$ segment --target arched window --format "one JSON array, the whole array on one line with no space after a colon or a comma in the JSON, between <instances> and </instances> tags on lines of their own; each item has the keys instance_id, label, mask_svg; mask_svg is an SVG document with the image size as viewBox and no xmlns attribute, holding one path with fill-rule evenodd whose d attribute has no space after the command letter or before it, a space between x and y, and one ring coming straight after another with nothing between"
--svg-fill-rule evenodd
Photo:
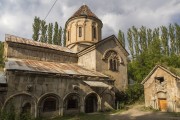
<instances>
[{"instance_id":1,"label":"arched window","mask_svg":"<svg viewBox=\"0 0 180 120\"><path fill-rule=\"evenodd\" d=\"M78 99L75 97L70 97L67 102L67 109L77 109L78 107Z\"/></svg>"},{"instance_id":2,"label":"arched window","mask_svg":"<svg viewBox=\"0 0 180 120\"><path fill-rule=\"evenodd\" d=\"M113 64L114 68L113 66L114 69L112 70L116 71L117 69L117 65L116 60L114 60Z\"/></svg>"},{"instance_id":3,"label":"arched window","mask_svg":"<svg viewBox=\"0 0 180 120\"><path fill-rule=\"evenodd\" d=\"M70 32L68 30L68 42L70 39Z\"/></svg>"},{"instance_id":4,"label":"arched window","mask_svg":"<svg viewBox=\"0 0 180 120\"><path fill-rule=\"evenodd\" d=\"M43 105L43 112L57 111L56 110L57 100L55 98L51 97L50 98L46 98Z\"/></svg>"},{"instance_id":5,"label":"arched window","mask_svg":"<svg viewBox=\"0 0 180 120\"><path fill-rule=\"evenodd\" d=\"M22 113L30 113L31 111L31 104L30 103L26 103L22 108Z\"/></svg>"},{"instance_id":6,"label":"arched window","mask_svg":"<svg viewBox=\"0 0 180 120\"><path fill-rule=\"evenodd\" d=\"M82 37L82 27L79 27L79 37Z\"/></svg>"},{"instance_id":7,"label":"arched window","mask_svg":"<svg viewBox=\"0 0 180 120\"><path fill-rule=\"evenodd\" d=\"M92 36L95 40L96 38L96 27L94 25L92 28L92 35L94 36Z\"/></svg>"},{"instance_id":8,"label":"arched window","mask_svg":"<svg viewBox=\"0 0 180 120\"><path fill-rule=\"evenodd\" d=\"M110 67L109 68L111 71L113 68L113 61L114 60L110 59L109 64Z\"/></svg>"}]
</instances>

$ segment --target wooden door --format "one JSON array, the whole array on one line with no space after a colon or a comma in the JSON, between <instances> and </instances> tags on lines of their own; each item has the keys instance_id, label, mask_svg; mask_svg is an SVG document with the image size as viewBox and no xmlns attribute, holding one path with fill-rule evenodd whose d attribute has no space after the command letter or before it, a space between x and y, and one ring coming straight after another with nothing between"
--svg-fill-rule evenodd
<instances>
[{"instance_id":1,"label":"wooden door","mask_svg":"<svg viewBox=\"0 0 180 120\"><path fill-rule=\"evenodd\" d=\"M167 100L165 99L159 99L159 109L162 111L167 111Z\"/></svg>"}]
</instances>

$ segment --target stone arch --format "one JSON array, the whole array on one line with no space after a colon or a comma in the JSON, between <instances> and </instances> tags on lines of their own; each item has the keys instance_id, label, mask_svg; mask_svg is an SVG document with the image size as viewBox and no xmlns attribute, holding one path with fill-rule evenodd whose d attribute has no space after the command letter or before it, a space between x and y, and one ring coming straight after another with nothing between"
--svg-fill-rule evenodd
<instances>
[{"instance_id":1,"label":"stone arch","mask_svg":"<svg viewBox=\"0 0 180 120\"><path fill-rule=\"evenodd\" d=\"M63 105L64 110L64 114L70 114L79 113L80 111L81 104L82 102L81 98L79 94L74 92L73 92L66 94L63 99L63 103L64 107Z\"/></svg>"},{"instance_id":2,"label":"stone arch","mask_svg":"<svg viewBox=\"0 0 180 120\"><path fill-rule=\"evenodd\" d=\"M38 115L44 117L48 117L56 115L62 115L61 113L62 101L61 97L58 95L54 93L46 93L44 94L39 98L37 103L38 107ZM49 103L48 105L44 103Z\"/></svg>"},{"instance_id":3,"label":"stone arch","mask_svg":"<svg viewBox=\"0 0 180 120\"><path fill-rule=\"evenodd\" d=\"M6 99L2 108L2 110L8 109L7 110L11 108L9 108L12 102L14 103L15 110L17 113L21 113L22 112L22 108L25 103L27 103L31 104L31 106L30 111L33 116L34 114L34 117L37 117L37 98L34 96L28 93L19 93L12 95ZM20 101L22 102L19 102Z\"/></svg>"},{"instance_id":4,"label":"stone arch","mask_svg":"<svg viewBox=\"0 0 180 120\"><path fill-rule=\"evenodd\" d=\"M101 99L99 95L95 92L90 92L85 96L84 101L84 110L86 113L100 111L101 109Z\"/></svg>"}]
</instances>

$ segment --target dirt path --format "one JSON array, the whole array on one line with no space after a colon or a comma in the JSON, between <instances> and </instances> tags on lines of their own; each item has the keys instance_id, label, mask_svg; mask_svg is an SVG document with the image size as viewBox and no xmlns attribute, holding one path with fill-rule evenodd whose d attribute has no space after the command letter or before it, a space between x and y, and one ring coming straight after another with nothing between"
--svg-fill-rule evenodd
<instances>
[{"instance_id":1,"label":"dirt path","mask_svg":"<svg viewBox=\"0 0 180 120\"><path fill-rule=\"evenodd\" d=\"M142 105L134 105L136 106L131 106L130 105L129 110L126 111L113 114L110 115L110 120L180 120L180 117L176 117L168 113L160 112L144 111L140 109L144 106Z\"/></svg>"}]
</instances>

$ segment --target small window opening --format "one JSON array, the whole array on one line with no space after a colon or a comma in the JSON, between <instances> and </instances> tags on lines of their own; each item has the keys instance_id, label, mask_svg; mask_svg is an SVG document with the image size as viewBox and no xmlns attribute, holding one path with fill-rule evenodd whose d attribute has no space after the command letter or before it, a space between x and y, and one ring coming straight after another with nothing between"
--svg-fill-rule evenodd
<instances>
[{"instance_id":1,"label":"small window opening","mask_svg":"<svg viewBox=\"0 0 180 120\"><path fill-rule=\"evenodd\" d=\"M164 82L164 77L155 77L155 79L159 81L160 84Z\"/></svg>"},{"instance_id":2,"label":"small window opening","mask_svg":"<svg viewBox=\"0 0 180 120\"><path fill-rule=\"evenodd\" d=\"M79 27L79 37L82 37L82 27Z\"/></svg>"},{"instance_id":3,"label":"small window opening","mask_svg":"<svg viewBox=\"0 0 180 120\"><path fill-rule=\"evenodd\" d=\"M114 61L114 71L116 71L117 70L116 61L115 59Z\"/></svg>"},{"instance_id":4,"label":"small window opening","mask_svg":"<svg viewBox=\"0 0 180 120\"><path fill-rule=\"evenodd\" d=\"M56 99L52 98L48 98L44 101L43 108L44 113L45 112L56 111Z\"/></svg>"},{"instance_id":5,"label":"small window opening","mask_svg":"<svg viewBox=\"0 0 180 120\"><path fill-rule=\"evenodd\" d=\"M68 30L68 42L70 39L70 32Z\"/></svg>"},{"instance_id":6,"label":"small window opening","mask_svg":"<svg viewBox=\"0 0 180 120\"><path fill-rule=\"evenodd\" d=\"M95 38L96 40L96 27L93 26L92 31L94 40Z\"/></svg>"}]
</instances>

